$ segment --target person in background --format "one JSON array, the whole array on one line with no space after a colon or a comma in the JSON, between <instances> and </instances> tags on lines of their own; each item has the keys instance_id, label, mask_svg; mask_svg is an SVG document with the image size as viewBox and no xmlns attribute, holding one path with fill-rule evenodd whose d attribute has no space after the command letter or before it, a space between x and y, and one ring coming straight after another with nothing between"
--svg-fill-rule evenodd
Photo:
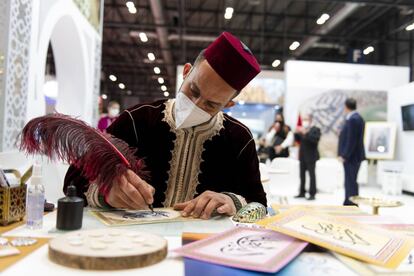
<instances>
[{"instance_id":1,"label":"person in background","mask_svg":"<svg viewBox=\"0 0 414 276\"><path fill-rule=\"evenodd\" d=\"M109 101L107 108L108 112L106 116L101 117L98 123L98 129L102 131L102 132L106 132L106 130L117 118L119 114L120 110L120 104L115 101L111 101L110 103Z\"/></svg>"},{"instance_id":2,"label":"person in background","mask_svg":"<svg viewBox=\"0 0 414 276\"><path fill-rule=\"evenodd\" d=\"M348 199L352 196L358 195L358 189L357 176L362 161L365 160L365 153L363 139L365 123L363 119L356 110L357 106L356 100L352 98L348 98L345 102L345 107L346 121L340 133L338 147L338 157L344 166L345 178L345 196L344 205L355 205Z\"/></svg>"},{"instance_id":3,"label":"person in background","mask_svg":"<svg viewBox=\"0 0 414 276\"><path fill-rule=\"evenodd\" d=\"M294 198L304 198L306 193L305 185L306 181L306 171L309 171L310 180L309 197L306 199L310 200L314 200L317 191L316 186L316 178L315 171L316 163L319 158L318 144L321 136L321 130L317 127L312 125L312 115L305 115L302 119L302 127L299 127L298 131L296 134L297 139L300 141L299 156L300 166L300 189L299 194Z\"/></svg>"},{"instance_id":4,"label":"person in background","mask_svg":"<svg viewBox=\"0 0 414 276\"><path fill-rule=\"evenodd\" d=\"M261 146L265 148L269 158L271 160L278 157L289 157L289 147L293 145L294 139L294 135L289 126L286 125L282 113L276 114L275 122L269 130L269 131L261 141Z\"/></svg>"}]
</instances>

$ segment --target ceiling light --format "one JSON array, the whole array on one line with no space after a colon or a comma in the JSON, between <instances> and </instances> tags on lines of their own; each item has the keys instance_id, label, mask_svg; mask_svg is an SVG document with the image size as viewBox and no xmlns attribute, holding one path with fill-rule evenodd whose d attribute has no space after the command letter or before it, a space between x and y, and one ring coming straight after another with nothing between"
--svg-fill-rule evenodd
<instances>
[{"instance_id":1,"label":"ceiling light","mask_svg":"<svg viewBox=\"0 0 414 276\"><path fill-rule=\"evenodd\" d=\"M116 76L111 74L110 76L109 74L109 79L112 81L116 81L117 79L117 77Z\"/></svg>"},{"instance_id":2,"label":"ceiling light","mask_svg":"<svg viewBox=\"0 0 414 276\"><path fill-rule=\"evenodd\" d=\"M142 43L143 41L144 43L148 41L148 37L147 37L146 33L142 32L139 33L139 37Z\"/></svg>"},{"instance_id":3,"label":"ceiling light","mask_svg":"<svg viewBox=\"0 0 414 276\"><path fill-rule=\"evenodd\" d=\"M168 97L169 96L169 92L165 91L164 94L165 97Z\"/></svg>"},{"instance_id":4,"label":"ceiling light","mask_svg":"<svg viewBox=\"0 0 414 276\"><path fill-rule=\"evenodd\" d=\"M330 18L330 15L326 13L322 14L320 18L326 21L327 20Z\"/></svg>"},{"instance_id":5,"label":"ceiling light","mask_svg":"<svg viewBox=\"0 0 414 276\"><path fill-rule=\"evenodd\" d=\"M154 73L156 74L160 74L161 72L159 67L154 67Z\"/></svg>"},{"instance_id":6,"label":"ceiling light","mask_svg":"<svg viewBox=\"0 0 414 276\"><path fill-rule=\"evenodd\" d=\"M164 79L161 77L159 77L158 80L159 84L163 84L164 83Z\"/></svg>"},{"instance_id":7,"label":"ceiling light","mask_svg":"<svg viewBox=\"0 0 414 276\"><path fill-rule=\"evenodd\" d=\"M151 53L147 53L149 54L147 55L149 60L152 61L156 60L155 59L155 55L154 54L150 52Z\"/></svg>"},{"instance_id":8,"label":"ceiling light","mask_svg":"<svg viewBox=\"0 0 414 276\"><path fill-rule=\"evenodd\" d=\"M162 85L161 88L162 91L166 91L167 89L168 88L164 85Z\"/></svg>"},{"instance_id":9,"label":"ceiling light","mask_svg":"<svg viewBox=\"0 0 414 276\"><path fill-rule=\"evenodd\" d=\"M227 7L225 11L224 18L228 20L231 19L234 11L235 10L231 7Z\"/></svg>"},{"instance_id":10,"label":"ceiling light","mask_svg":"<svg viewBox=\"0 0 414 276\"><path fill-rule=\"evenodd\" d=\"M297 49L300 45L301 44L297 41L296 41L292 42L292 43L289 47L290 50L293 51Z\"/></svg>"},{"instance_id":11,"label":"ceiling light","mask_svg":"<svg viewBox=\"0 0 414 276\"><path fill-rule=\"evenodd\" d=\"M125 84L121 83L118 84L118 85L120 89L125 89Z\"/></svg>"},{"instance_id":12,"label":"ceiling light","mask_svg":"<svg viewBox=\"0 0 414 276\"><path fill-rule=\"evenodd\" d=\"M106 94L102 94L101 97L104 101L105 100L107 99L107 95Z\"/></svg>"},{"instance_id":13,"label":"ceiling light","mask_svg":"<svg viewBox=\"0 0 414 276\"><path fill-rule=\"evenodd\" d=\"M237 102L239 103L237 104L244 105L245 103L245 101L241 100Z\"/></svg>"},{"instance_id":14,"label":"ceiling light","mask_svg":"<svg viewBox=\"0 0 414 276\"><path fill-rule=\"evenodd\" d=\"M275 59L272 63L272 67L276 68L277 67L280 65L281 61L279 59Z\"/></svg>"},{"instance_id":15,"label":"ceiling light","mask_svg":"<svg viewBox=\"0 0 414 276\"><path fill-rule=\"evenodd\" d=\"M135 8L135 6L133 2L132 1L128 1L127 3L126 1L126 7L127 5L128 9Z\"/></svg>"},{"instance_id":16,"label":"ceiling light","mask_svg":"<svg viewBox=\"0 0 414 276\"><path fill-rule=\"evenodd\" d=\"M321 15L316 22L318 25L322 25L323 24L330 18L329 14L325 13Z\"/></svg>"},{"instance_id":17,"label":"ceiling light","mask_svg":"<svg viewBox=\"0 0 414 276\"><path fill-rule=\"evenodd\" d=\"M132 14L136 14L137 13L137 9L134 7L136 6L129 8L128 7L128 11Z\"/></svg>"},{"instance_id":18,"label":"ceiling light","mask_svg":"<svg viewBox=\"0 0 414 276\"><path fill-rule=\"evenodd\" d=\"M322 25L326 22L320 18L318 18L316 22L318 25Z\"/></svg>"},{"instance_id":19,"label":"ceiling light","mask_svg":"<svg viewBox=\"0 0 414 276\"><path fill-rule=\"evenodd\" d=\"M414 23L412 23L405 28L406 31L410 31L414 30Z\"/></svg>"},{"instance_id":20,"label":"ceiling light","mask_svg":"<svg viewBox=\"0 0 414 276\"><path fill-rule=\"evenodd\" d=\"M363 50L363 54L366 55L367 55L374 51L375 50L373 46L369 46Z\"/></svg>"},{"instance_id":21,"label":"ceiling light","mask_svg":"<svg viewBox=\"0 0 414 276\"><path fill-rule=\"evenodd\" d=\"M131 95L132 93L131 89L130 91L129 89L126 93L127 95Z\"/></svg>"}]
</instances>

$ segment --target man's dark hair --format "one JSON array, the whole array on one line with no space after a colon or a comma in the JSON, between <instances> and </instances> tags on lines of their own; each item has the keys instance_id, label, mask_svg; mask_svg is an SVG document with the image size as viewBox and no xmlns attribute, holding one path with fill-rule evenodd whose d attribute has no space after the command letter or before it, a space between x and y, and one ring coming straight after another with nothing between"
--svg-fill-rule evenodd
<instances>
[{"instance_id":1,"label":"man's dark hair","mask_svg":"<svg viewBox=\"0 0 414 276\"><path fill-rule=\"evenodd\" d=\"M345 105L348 109L352 111L352 110L356 110L357 108L357 103L355 99L353 98L347 98L345 102Z\"/></svg>"}]
</instances>

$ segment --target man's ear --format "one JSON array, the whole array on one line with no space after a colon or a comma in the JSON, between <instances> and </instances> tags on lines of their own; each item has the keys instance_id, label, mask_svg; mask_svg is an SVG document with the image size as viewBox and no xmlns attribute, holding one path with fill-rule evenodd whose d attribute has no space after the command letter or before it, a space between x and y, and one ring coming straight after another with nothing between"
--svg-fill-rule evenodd
<instances>
[{"instance_id":1,"label":"man's ear","mask_svg":"<svg viewBox=\"0 0 414 276\"><path fill-rule=\"evenodd\" d=\"M234 106L235 106L236 103L232 100L230 100L225 106L224 108L230 108Z\"/></svg>"},{"instance_id":2,"label":"man's ear","mask_svg":"<svg viewBox=\"0 0 414 276\"><path fill-rule=\"evenodd\" d=\"M183 71L183 79L185 79L190 72L192 68L192 65L190 63L186 63L184 66Z\"/></svg>"}]
</instances>

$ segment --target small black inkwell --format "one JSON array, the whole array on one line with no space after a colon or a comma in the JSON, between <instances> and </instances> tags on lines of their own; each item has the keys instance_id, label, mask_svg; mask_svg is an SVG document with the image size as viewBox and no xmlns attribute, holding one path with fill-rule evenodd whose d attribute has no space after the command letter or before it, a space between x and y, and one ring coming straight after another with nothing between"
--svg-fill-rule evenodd
<instances>
[{"instance_id":1,"label":"small black inkwell","mask_svg":"<svg viewBox=\"0 0 414 276\"><path fill-rule=\"evenodd\" d=\"M72 183L67 189L66 197L59 199L58 202L57 215L56 228L60 230L76 230L81 228L82 226L84 200L76 195L76 188Z\"/></svg>"}]
</instances>

